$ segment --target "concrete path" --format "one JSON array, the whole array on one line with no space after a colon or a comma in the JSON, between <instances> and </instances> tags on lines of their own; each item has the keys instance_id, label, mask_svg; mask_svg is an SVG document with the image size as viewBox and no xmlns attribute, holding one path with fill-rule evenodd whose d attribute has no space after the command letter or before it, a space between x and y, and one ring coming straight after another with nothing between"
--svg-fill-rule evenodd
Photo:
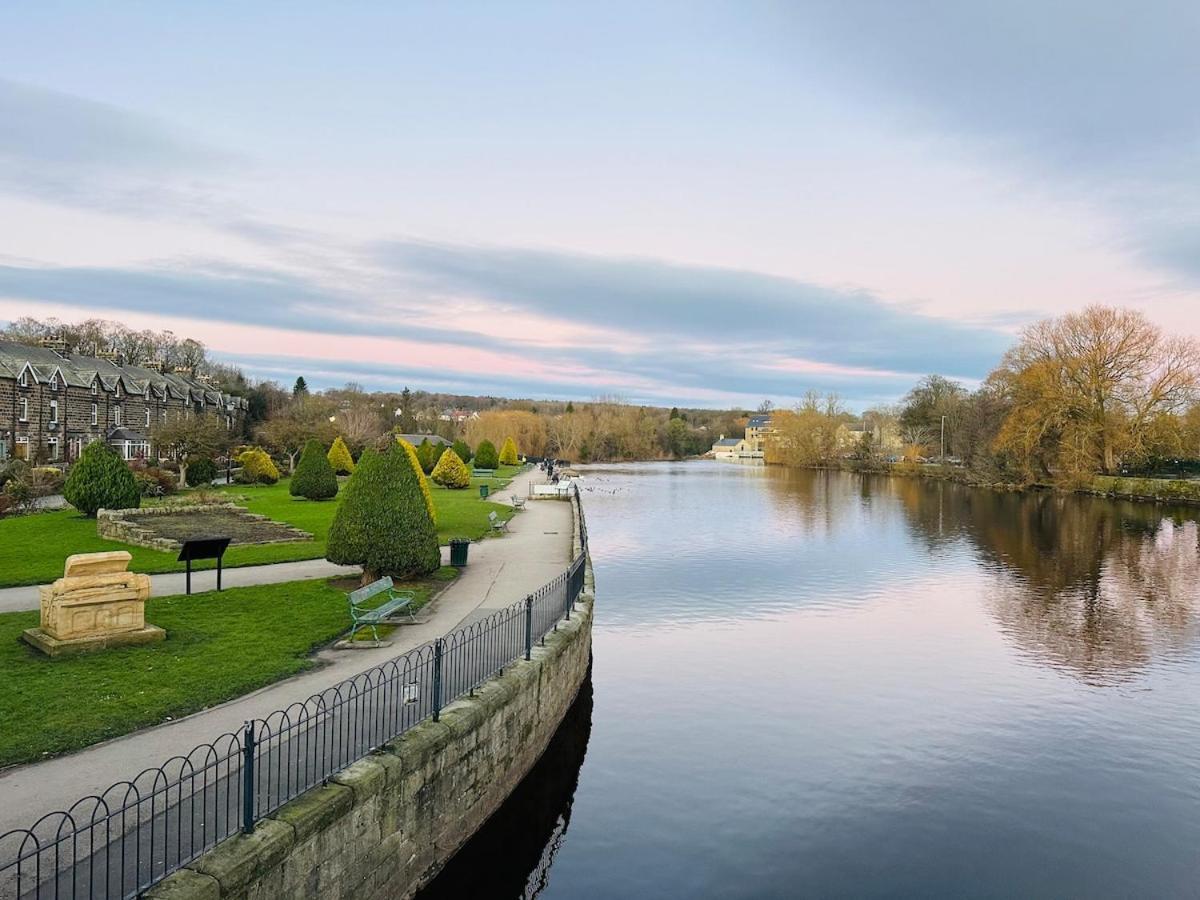
<instances>
[{"instance_id":1,"label":"concrete path","mask_svg":"<svg viewBox=\"0 0 1200 900\"><path fill-rule=\"evenodd\" d=\"M530 503L512 519L508 536L471 543L467 567L433 604L431 617L425 623L400 627L391 636L392 646L368 650L320 652L324 667L270 686L225 704L61 757L0 772L0 833L16 827L27 827L48 811L64 810L78 800L196 747L226 732L235 732L246 720L264 716L444 634L477 615L516 602L560 574L570 561L573 522L570 503L549 500ZM509 488L492 496L506 502L515 491L523 497L531 480L542 477L536 470L518 476Z\"/></svg>"},{"instance_id":2,"label":"concrete path","mask_svg":"<svg viewBox=\"0 0 1200 900\"><path fill-rule=\"evenodd\" d=\"M239 567L222 569L222 588L270 584L291 581L332 577L360 572L359 567L335 565L323 559L314 559L266 565ZM40 606L38 585L0 589L0 613L36 609ZM165 596L185 593L186 573L167 573L151 575L151 596ZM216 585L216 570L193 571L192 586L194 592L213 590ZM443 553L448 559L448 547Z\"/></svg>"}]
</instances>

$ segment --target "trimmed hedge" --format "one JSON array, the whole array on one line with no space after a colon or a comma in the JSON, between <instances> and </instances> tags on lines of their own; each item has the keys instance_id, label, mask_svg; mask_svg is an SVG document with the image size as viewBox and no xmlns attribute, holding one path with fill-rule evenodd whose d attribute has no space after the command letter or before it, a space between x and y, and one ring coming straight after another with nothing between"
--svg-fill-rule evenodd
<instances>
[{"instance_id":1,"label":"trimmed hedge","mask_svg":"<svg viewBox=\"0 0 1200 900\"><path fill-rule=\"evenodd\" d=\"M72 467L64 486L64 497L68 502L86 516L94 517L99 509L121 509L136 508L140 506L141 492L132 471L119 454L102 440L87 444L78 460Z\"/></svg>"},{"instance_id":2,"label":"trimmed hedge","mask_svg":"<svg viewBox=\"0 0 1200 900\"><path fill-rule=\"evenodd\" d=\"M519 457L517 445L512 437L506 437L499 454L499 463L506 465L519 465Z\"/></svg>"},{"instance_id":3,"label":"trimmed hedge","mask_svg":"<svg viewBox=\"0 0 1200 900\"><path fill-rule=\"evenodd\" d=\"M362 565L366 584L384 575L407 577L429 573L440 567L440 556L436 528L425 501L422 488L423 476L413 464L411 444L378 451L366 449L345 487L343 497L331 524L327 546L327 559L334 563Z\"/></svg>"},{"instance_id":4,"label":"trimmed hedge","mask_svg":"<svg viewBox=\"0 0 1200 900\"><path fill-rule=\"evenodd\" d=\"M328 452L328 460L337 475L349 475L355 471L355 463L351 454L342 437L338 436L333 443Z\"/></svg>"},{"instance_id":5,"label":"trimmed hedge","mask_svg":"<svg viewBox=\"0 0 1200 900\"><path fill-rule=\"evenodd\" d=\"M280 473L269 455L264 451L258 448L252 448L242 452L238 457L241 468L238 478L242 483L271 485L277 483L280 477Z\"/></svg>"},{"instance_id":6,"label":"trimmed hedge","mask_svg":"<svg viewBox=\"0 0 1200 900\"><path fill-rule=\"evenodd\" d=\"M312 500L324 500L336 497L338 490L338 482L333 467L330 463L323 445L314 438L306 442L295 472L289 484L289 495Z\"/></svg>"},{"instance_id":7,"label":"trimmed hedge","mask_svg":"<svg viewBox=\"0 0 1200 900\"><path fill-rule=\"evenodd\" d=\"M495 447L490 441L484 440L477 447L475 453L474 464L476 468L491 469L497 469L500 461Z\"/></svg>"},{"instance_id":8,"label":"trimmed hedge","mask_svg":"<svg viewBox=\"0 0 1200 900\"><path fill-rule=\"evenodd\" d=\"M450 489L461 489L469 487L471 474L465 463L451 448L443 454L433 470L431 478L436 483Z\"/></svg>"},{"instance_id":9,"label":"trimmed hedge","mask_svg":"<svg viewBox=\"0 0 1200 900\"><path fill-rule=\"evenodd\" d=\"M451 448L458 456L463 463L470 463L473 455L468 444L464 441L460 439L455 441Z\"/></svg>"},{"instance_id":10,"label":"trimmed hedge","mask_svg":"<svg viewBox=\"0 0 1200 900\"><path fill-rule=\"evenodd\" d=\"M430 518L436 523L437 519L436 512L428 482L423 472L414 447L408 442L397 436L397 441L404 450L417 476Z\"/></svg>"}]
</instances>

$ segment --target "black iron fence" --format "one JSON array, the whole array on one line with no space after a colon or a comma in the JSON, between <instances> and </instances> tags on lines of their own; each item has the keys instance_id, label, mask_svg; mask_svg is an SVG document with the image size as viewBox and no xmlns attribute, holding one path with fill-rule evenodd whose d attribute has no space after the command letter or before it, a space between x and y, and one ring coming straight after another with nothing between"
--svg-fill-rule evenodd
<instances>
[{"instance_id":1,"label":"black iron fence","mask_svg":"<svg viewBox=\"0 0 1200 900\"><path fill-rule=\"evenodd\" d=\"M47 814L29 828L0 834L0 898L119 898L136 896L238 831L250 834L258 820L399 736L428 717L436 721L444 705L466 695L519 659L530 659L533 646L569 618L584 586L587 534L581 506L575 502L581 550L566 571L528 597L291 706L250 722L238 733L228 733L99 794L83 798L67 810Z\"/></svg>"}]
</instances>

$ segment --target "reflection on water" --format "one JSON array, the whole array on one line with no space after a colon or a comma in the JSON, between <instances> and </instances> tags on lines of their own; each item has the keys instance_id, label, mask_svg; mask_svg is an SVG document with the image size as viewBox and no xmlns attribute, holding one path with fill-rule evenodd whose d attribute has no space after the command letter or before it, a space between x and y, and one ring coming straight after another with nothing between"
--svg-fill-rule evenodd
<instances>
[{"instance_id":1,"label":"reflection on water","mask_svg":"<svg viewBox=\"0 0 1200 900\"><path fill-rule=\"evenodd\" d=\"M933 482L709 463L590 466L585 493L598 586L594 725L572 808L571 833L553 861L545 897L1042 896L1195 895L1200 879L1200 639L1200 534L1196 511L1049 494L1007 494ZM521 896L508 882L472 896Z\"/></svg>"}]
</instances>

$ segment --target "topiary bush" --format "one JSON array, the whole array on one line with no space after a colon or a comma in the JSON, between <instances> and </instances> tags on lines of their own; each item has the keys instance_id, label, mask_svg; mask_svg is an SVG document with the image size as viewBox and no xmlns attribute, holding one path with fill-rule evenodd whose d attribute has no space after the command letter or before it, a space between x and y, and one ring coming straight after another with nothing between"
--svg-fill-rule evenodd
<instances>
[{"instance_id":1,"label":"topiary bush","mask_svg":"<svg viewBox=\"0 0 1200 900\"><path fill-rule=\"evenodd\" d=\"M241 483L271 485L277 483L280 477L280 473L269 455L264 451L258 448L252 448L241 453L238 457L241 468L238 478Z\"/></svg>"},{"instance_id":2,"label":"topiary bush","mask_svg":"<svg viewBox=\"0 0 1200 900\"><path fill-rule=\"evenodd\" d=\"M355 469L355 463L351 454L342 437L338 436L333 443L328 452L327 458L337 475L348 475L353 473Z\"/></svg>"},{"instance_id":3,"label":"topiary bush","mask_svg":"<svg viewBox=\"0 0 1200 900\"><path fill-rule=\"evenodd\" d=\"M448 445L441 443L435 443L432 447L431 456L434 468L436 466L445 452L449 449Z\"/></svg>"},{"instance_id":4,"label":"topiary bush","mask_svg":"<svg viewBox=\"0 0 1200 900\"><path fill-rule=\"evenodd\" d=\"M518 448L512 437L506 437L499 454L499 463L506 465L519 465L519 460Z\"/></svg>"},{"instance_id":5,"label":"topiary bush","mask_svg":"<svg viewBox=\"0 0 1200 900\"><path fill-rule=\"evenodd\" d=\"M434 466L433 453L433 446L429 440L425 437L415 449L417 459L421 467L423 473L427 475L431 473Z\"/></svg>"},{"instance_id":6,"label":"topiary bush","mask_svg":"<svg viewBox=\"0 0 1200 900\"><path fill-rule=\"evenodd\" d=\"M424 477L412 461L415 457L410 444L378 450L365 450L354 473L345 486L342 499L331 525L327 545L327 559L334 563L363 566L363 584L385 575L404 577L426 574L440 568L440 552L435 524L425 500L422 488Z\"/></svg>"},{"instance_id":7,"label":"topiary bush","mask_svg":"<svg viewBox=\"0 0 1200 900\"><path fill-rule=\"evenodd\" d=\"M187 486L195 488L211 485L217 475L217 465L213 459L206 457L194 457L188 460L185 478Z\"/></svg>"},{"instance_id":8,"label":"topiary bush","mask_svg":"<svg viewBox=\"0 0 1200 900\"><path fill-rule=\"evenodd\" d=\"M468 444L464 441L460 439L454 442L451 448L458 456L463 463L470 463L473 455Z\"/></svg>"},{"instance_id":9,"label":"topiary bush","mask_svg":"<svg viewBox=\"0 0 1200 900\"><path fill-rule=\"evenodd\" d=\"M64 486L63 494L68 502L86 516L94 517L99 509L118 509L137 508L140 504L140 490L132 472L117 452L102 441L94 441L84 448L78 460L72 467Z\"/></svg>"},{"instance_id":10,"label":"topiary bush","mask_svg":"<svg viewBox=\"0 0 1200 900\"><path fill-rule=\"evenodd\" d=\"M476 447L474 462L476 468L489 469L496 469L499 464L499 458L495 447L490 441L484 440Z\"/></svg>"},{"instance_id":11,"label":"topiary bush","mask_svg":"<svg viewBox=\"0 0 1200 900\"><path fill-rule=\"evenodd\" d=\"M451 449L447 449L443 454L434 468L431 477L434 482L447 488L460 489L469 487L471 474L463 460Z\"/></svg>"},{"instance_id":12,"label":"topiary bush","mask_svg":"<svg viewBox=\"0 0 1200 900\"><path fill-rule=\"evenodd\" d=\"M417 475L429 515L436 525L437 517L428 482L422 470L414 447L409 443L401 438L397 438L399 444L405 451L407 456Z\"/></svg>"},{"instance_id":13,"label":"topiary bush","mask_svg":"<svg viewBox=\"0 0 1200 900\"><path fill-rule=\"evenodd\" d=\"M335 497L339 489L336 474L321 443L311 438L305 445L295 471L289 485L289 494L311 500L325 500Z\"/></svg>"}]
</instances>

